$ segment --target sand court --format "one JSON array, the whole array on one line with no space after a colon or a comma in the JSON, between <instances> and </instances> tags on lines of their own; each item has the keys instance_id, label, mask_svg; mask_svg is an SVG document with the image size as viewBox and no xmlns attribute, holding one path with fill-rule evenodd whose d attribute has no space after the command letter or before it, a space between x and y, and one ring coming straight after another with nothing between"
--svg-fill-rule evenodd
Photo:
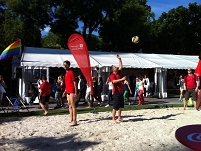
<instances>
[{"instance_id":1,"label":"sand court","mask_svg":"<svg viewBox=\"0 0 201 151\"><path fill-rule=\"evenodd\" d=\"M0 119L0 150L44 150L53 151L57 150L70 151L74 150L77 151L120 151L161 151L159 150L168 151L172 150L177 151L191 151L189 149L178 142L175 137L175 132L178 128L186 125L199 124L201 123L201 112L191 109L183 110L183 108L166 108L164 109L151 109L141 110L123 111L122 116L125 122L119 122L119 124L113 124L111 120L111 112L100 112L97 114L90 113L78 114L78 125L71 128L68 122L69 118L68 112L66 115L48 116L37 116L21 118Z\"/></svg>"}]
</instances>

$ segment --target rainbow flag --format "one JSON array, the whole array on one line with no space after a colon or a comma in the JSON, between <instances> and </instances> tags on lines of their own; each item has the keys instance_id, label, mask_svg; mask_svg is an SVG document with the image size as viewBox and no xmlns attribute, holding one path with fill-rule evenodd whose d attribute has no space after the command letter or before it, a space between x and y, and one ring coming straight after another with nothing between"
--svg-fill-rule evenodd
<instances>
[{"instance_id":1,"label":"rainbow flag","mask_svg":"<svg viewBox=\"0 0 201 151\"><path fill-rule=\"evenodd\" d=\"M12 57L16 55L20 55L21 49L21 40L18 40L16 41L11 44L1 53L0 60L6 59L7 58Z\"/></svg>"}]
</instances>

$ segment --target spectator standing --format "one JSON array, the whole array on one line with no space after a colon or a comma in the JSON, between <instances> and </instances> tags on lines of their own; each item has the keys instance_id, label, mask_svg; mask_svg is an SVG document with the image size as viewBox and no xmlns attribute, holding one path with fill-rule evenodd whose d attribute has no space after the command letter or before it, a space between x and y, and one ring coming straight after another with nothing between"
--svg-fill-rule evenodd
<instances>
[{"instance_id":1,"label":"spectator standing","mask_svg":"<svg viewBox=\"0 0 201 151\"><path fill-rule=\"evenodd\" d=\"M189 99L191 95L192 95L192 96L194 103L194 108L197 109L196 102L196 93L198 89L198 78L192 73L192 69L190 68L188 68L188 75L184 77L184 84L185 96L184 107L184 111L186 108L187 102Z\"/></svg>"},{"instance_id":2,"label":"spectator standing","mask_svg":"<svg viewBox=\"0 0 201 151\"><path fill-rule=\"evenodd\" d=\"M79 103L81 98L83 97L85 102L85 98L86 86L85 80L83 79L82 75L78 75L78 80L79 78L78 85L78 91L79 95L78 93L78 99L76 101L76 107L77 107Z\"/></svg>"},{"instance_id":3,"label":"spectator standing","mask_svg":"<svg viewBox=\"0 0 201 151\"><path fill-rule=\"evenodd\" d=\"M143 79L141 76L139 79L140 82L139 87L139 95L138 93L139 97L139 100L138 105L144 105L144 95L143 97L144 91L144 86Z\"/></svg>"},{"instance_id":4,"label":"spectator standing","mask_svg":"<svg viewBox=\"0 0 201 151\"><path fill-rule=\"evenodd\" d=\"M127 101L129 101L129 106L130 104L129 93L132 94L131 87L130 89L129 83L127 79L127 76L125 76L125 79L123 83L125 84L123 84L124 88L124 94L123 95L124 99L124 103Z\"/></svg>"},{"instance_id":5,"label":"spectator standing","mask_svg":"<svg viewBox=\"0 0 201 151\"><path fill-rule=\"evenodd\" d=\"M149 79L145 73L143 80L142 81L144 84L144 96L147 97L148 97L149 91L150 82Z\"/></svg>"},{"instance_id":6,"label":"spectator standing","mask_svg":"<svg viewBox=\"0 0 201 151\"><path fill-rule=\"evenodd\" d=\"M155 84L152 80L150 83L150 91L149 95L152 96L154 95L155 89Z\"/></svg>"},{"instance_id":7,"label":"spectator standing","mask_svg":"<svg viewBox=\"0 0 201 151\"><path fill-rule=\"evenodd\" d=\"M180 90L180 96L179 101L182 101L184 93L184 80L182 75L180 75L179 79L179 83L177 85L179 86Z\"/></svg>"},{"instance_id":8,"label":"spectator standing","mask_svg":"<svg viewBox=\"0 0 201 151\"><path fill-rule=\"evenodd\" d=\"M112 93L114 98L112 114L112 119L113 123L117 123L117 122L115 118L116 115L116 111L118 111L118 119L119 121L123 121L121 114L122 110L123 107L124 109L124 105L123 90L123 83L122 83L125 79L125 77L121 78L120 75L120 71L121 71L123 67L121 58L118 54L117 57L119 60L119 68L113 65L112 68L112 72L113 72L110 76L111 82L112 80L113 86Z\"/></svg>"},{"instance_id":9,"label":"spectator standing","mask_svg":"<svg viewBox=\"0 0 201 151\"><path fill-rule=\"evenodd\" d=\"M108 84L108 102L106 106L104 107L109 107L110 105L110 103L112 99L112 83L110 79L110 77L108 77L106 83L107 86Z\"/></svg>"},{"instance_id":10,"label":"spectator standing","mask_svg":"<svg viewBox=\"0 0 201 151\"><path fill-rule=\"evenodd\" d=\"M70 68L70 61L67 60L63 62L64 69L66 70L65 79L65 90L63 95L67 95L68 105L69 105L70 119L69 123L71 123L71 126L76 126L77 124L77 116L76 103L76 99L78 95L77 86L74 74L72 70Z\"/></svg>"},{"instance_id":11,"label":"spectator standing","mask_svg":"<svg viewBox=\"0 0 201 151\"><path fill-rule=\"evenodd\" d=\"M63 94L65 90L65 86L64 77L62 73L59 77L60 89L61 89L60 98L60 105L61 107L65 107L64 101L63 98Z\"/></svg>"},{"instance_id":12,"label":"spectator standing","mask_svg":"<svg viewBox=\"0 0 201 151\"><path fill-rule=\"evenodd\" d=\"M97 98L99 102L97 103L101 105L99 106L102 106L102 98L101 98L103 87L103 82L102 77L100 77L98 78L97 89Z\"/></svg>"},{"instance_id":13,"label":"spectator standing","mask_svg":"<svg viewBox=\"0 0 201 151\"><path fill-rule=\"evenodd\" d=\"M197 110L200 110L201 96L201 76L199 76L198 85L197 98Z\"/></svg>"},{"instance_id":14,"label":"spectator standing","mask_svg":"<svg viewBox=\"0 0 201 151\"><path fill-rule=\"evenodd\" d=\"M98 84L97 77L95 76L93 77L92 78L93 84L93 88L94 92L93 90L92 102L92 106L94 102L94 99L98 101L98 104L101 104L101 101L98 96L100 92L98 90Z\"/></svg>"},{"instance_id":15,"label":"spectator standing","mask_svg":"<svg viewBox=\"0 0 201 151\"><path fill-rule=\"evenodd\" d=\"M86 91L85 100L87 101L88 105L87 109L88 108L91 108L92 104L91 103L91 87L87 81L86 87Z\"/></svg>"},{"instance_id":16,"label":"spectator standing","mask_svg":"<svg viewBox=\"0 0 201 151\"><path fill-rule=\"evenodd\" d=\"M134 100L134 104L138 103L137 102L137 98L140 91L139 89L140 83L140 81L138 77L136 77L136 83L135 87Z\"/></svg>"},{"instance_id":17,"label":"spectator standing","mask_svg":"<svg viewBox=\"0 0 201 151\"><path fill-rule=\"evenodd\" d=\"M3 77L4 76L0 75L0 106L2 107L3 94L6 93L5 88L7 87L5 81L4 83Z\"/></svg>"},{"instance_id":18,"label":"spectator standing","mask_svg":"<svg viewBox=\"0 0 201 151\"><path fill-rule=\"evenodd\" d=\"M32 83L34 86L35 87L33 95L31 96L30 103L32 104L38 96L38 101L39 99L40 89L41 83L42 85L42 80L38 79L40 78L36 76L35 78L34 76L34 81L36 82ZM41 109L41 106L37 107L40 109Z\"/></svg>"},{"instance_id":19,"label":"spectator standing","mask_svg":"<svg viewBox=\"0 0 201 151\"><path fill-rule=\"evenodd\" d=\"M56 86L55 99L57 105L55 105L57 106L53 108L56 109L61 108L61 103L60 98L61 100L61 95L62 91L61 93L62 90L61 81L60 77L61 78L59 75L57 82L56 80Z\"/></svg>"},{"instance_id":20,"label":"spectator standing","mask_svg":"<svg viewBox=\"0 0 201 151\"><path fill-rule=\"evenodd\" d=\"M44 115L48 114L48 110L49 106L48 106L51 90L51 86L49 82L47 82L47 80L46 76L42 76L42 84L40 86L39 102L39 103L41 107L44 111Z\"/></svg>"}]
</instances>

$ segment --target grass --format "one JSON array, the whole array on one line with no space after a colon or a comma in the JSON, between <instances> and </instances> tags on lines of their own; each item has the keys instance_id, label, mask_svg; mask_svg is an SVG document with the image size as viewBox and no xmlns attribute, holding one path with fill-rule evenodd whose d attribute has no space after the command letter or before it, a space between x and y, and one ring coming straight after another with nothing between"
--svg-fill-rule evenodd
<instances>
[{"instance_id":1,"label":"grass","mask_svg":"<svg viewBox=\"0 0 201 151\"><path fill-rule=\"evenodd\" d=\"M45 113L41 110L42 111L36 111L26 112L26 109L25 112L20 112L20 116L17 112L10 112L6 114L1 111L0 115L0 119L7 118L14 118L18 117L18 118L22 117L39 116L44 116L43 113ZM169 107L183 107L183 104L167 104L167 107L166 104L162 104L164 105L149 105L133 106L134 105L129 106L125 106L123 110L124 111L133 110L150 109L157 109ZM59 109L61 110L50 110L47 116L63 115L68 114L69 114L68 110L64 109ZM111 112L113 107L99 107L95 108L96 113L97 112ZM89 108L91 109L85 108L78 108L77 111L78 114L89 113L94 111L94 108Z\"/></svg>"}]
</instances>

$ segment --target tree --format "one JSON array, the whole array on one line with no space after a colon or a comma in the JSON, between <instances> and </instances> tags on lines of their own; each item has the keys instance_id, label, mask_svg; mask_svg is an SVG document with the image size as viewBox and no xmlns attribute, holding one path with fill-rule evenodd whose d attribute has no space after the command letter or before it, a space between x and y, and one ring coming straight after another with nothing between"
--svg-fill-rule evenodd
<instances>
[{"instance_id":1,"label":"tree","mask_svg":"<svg viewBox=\"0 0 201 151\"><path fill-rule=\"evenodd\" d=\"M47 48L48 48L63 49L59 43L60 42L59 37L59 36L51 32L49 32L48 35L47 35L43 37L42 38L42 47Z\"/></svg>"},{"instance_id":2,"label":"tree","mask_svg":"<svg viewBox=\"0 0 201 151\"><path fill-rule=\"evenodd\" d=\"M49 4L49 0L35 0L31 1L23 0L7 0L6 3L6 7L7 9L5 11L6 15L5 16L5 20L3 24L3 32L5 33L6 37L5 36L6 41L13 41L19 38L21 39L23 44L27 46L31 46L40 47L41 45L41 30L52 20L51 15L51 7Z\"/></svg>"},{"instance_id":3,"label":"tree","mask_svg":"<svg viewBox=\"0 0 201 151\"><path fill-rule=\"evenodd\" d=\"M108 16L107 20L103 23L101 25L99 33L104 43L103 46L103 50L108 51L118 51L137 52L142 48L144 53L145 52L149 52L148 51L150 47L151 46L147 45L150 40L149 34L150 28L150 19L151 15L154 15L151 13L151 9L150 7L146 5L147 0L134 0L132 1L128 0L124 0L113 13ZM136 45L131 42L132 37L136 35L140 37L140 43Z\"/></svg>"},{"instance_id":4,"label":"tree","mask_svg":"<svg viewBox=\"0 0 201 151\"><path fill-rule=\"evenodd\" d=\"M197 3L191 3L190 5L189 3L189 8L186 8L182 6L180 6L175 9L171 9L168 13L164 13L160 16L158 20L153 22L153 26L152 35L154 35L156 44L158 48L157 51L159 53L181 54L199 54L200 49L201 49L200 41L201 37L201 26L200 28L201 20L201 5L197 5Z\"/></svg>"},{"instance_id":5,"label":"tree","mask_svg":"<svg viewBox=\"0 0 201 151\"><path fill-rule=\"evenodd\" d=\"M53 10L52 8L54 18L53 22L51 25L51 30L52 32L61 36L61 40L62 39L66 40L62 42L62 48L65 44L66 46L66 41L69 36L74 33L78 33L82 34L82 35L86 41L88 46L90 47L92 46L90 42L92 35L93 32L98 30L98 29L100 25L107 17L109 13L113 11L114 8L120 0L99 1L95 0L79 0L75 1L71 0L70 1L62 0L57 0L57 4L56 2Z\"/></svg>"}]
</instances>

